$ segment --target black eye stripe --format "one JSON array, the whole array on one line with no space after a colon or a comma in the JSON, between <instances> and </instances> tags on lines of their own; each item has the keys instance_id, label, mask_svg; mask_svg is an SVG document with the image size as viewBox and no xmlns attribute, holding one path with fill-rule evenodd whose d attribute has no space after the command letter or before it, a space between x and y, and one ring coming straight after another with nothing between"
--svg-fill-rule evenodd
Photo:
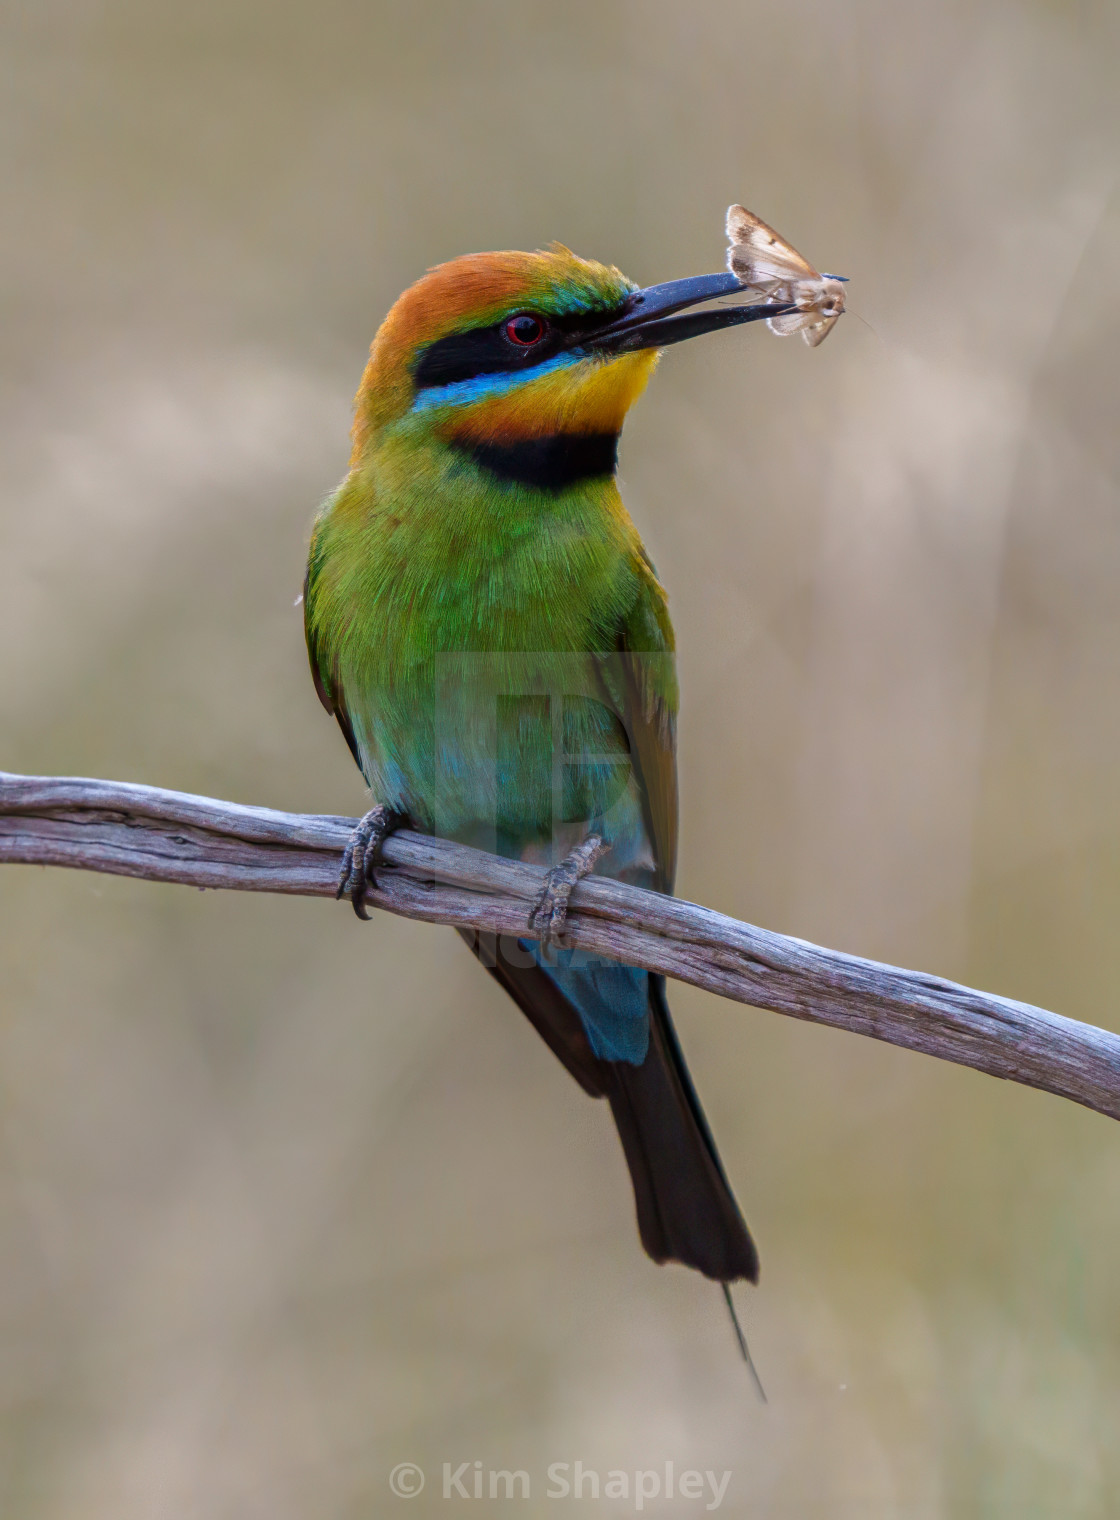
<instances>
[{"instance_id":1,"label":"black eye stripe","mask_svg":"<svg viewBox=\"0 0 1120 1520\"><path fill-rule=\"evenodd\" d=\"M430 345L419 357L413 368L413 379L417 390L451 384L484 375L504 372L515 373L534 367L570 345L580 333L594 331L621 316L624 302L612 308L571 316L540 316L547 325L547 334L540 342L520 348L503 335L508 316L493 326L452 333Z\"/></svg>"},{"instance_id":2,"label":"black eye stripe","mask_svg":"<svg viewBox=\"0 0 1120 1520\"><path fill-rule=\"evenodd\" d=\"M450 334L429 346L420 356L414 368L413 377L417 389L446 385L478 376L506 371L515 372L530 367L555 353L560 345L555 338L550 337L530 348L516 349L502 334L499 326Z\"/></svg>"}]
</instances>

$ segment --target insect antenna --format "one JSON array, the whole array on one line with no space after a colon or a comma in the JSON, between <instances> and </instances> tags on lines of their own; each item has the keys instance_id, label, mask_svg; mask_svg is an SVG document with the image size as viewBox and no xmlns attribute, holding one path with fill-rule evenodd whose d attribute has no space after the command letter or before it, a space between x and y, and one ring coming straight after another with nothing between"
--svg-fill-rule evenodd
<instances>
[{"instance_id":1,"label":"insect antenna","mask_svg":"<svg viewBox=\"0 0 1120 1520\"><path fill-rule=\"evenodd\" d=\"M845 314L854 317L859 321L881 342L885 341L874 327L860 314L852 308L846 308Z\"/></svg>"}]
</instances>

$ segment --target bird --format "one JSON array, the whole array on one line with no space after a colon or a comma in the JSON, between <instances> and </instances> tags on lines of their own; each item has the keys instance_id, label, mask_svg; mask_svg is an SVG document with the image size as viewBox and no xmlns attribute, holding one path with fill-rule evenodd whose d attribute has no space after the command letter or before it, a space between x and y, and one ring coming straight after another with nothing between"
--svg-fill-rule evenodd
<instances>
[{"instance_id":1,"label":"bird","mask_svg":"<svg viewBox=\"0 0 1120 1520\"><path fill-rule=\"evenodd\" d=\"M679 1262L723 1286L759 1278L759 1257L697 1096L671 1017L662 975L577 952L563 942L568 902L575 883L591 871L664 893L673 892L678 830L675 642L665 591L617 488L617 450L622 425L667 346L773 315L776 307L725 303L742 288L733 273L699 275L640 288L616 269L554 244L542 250L468 254L433 267L399 296L375 334L355 401L349 471L318 512L311 535L303 597L307 648L317 695L339 724L373 799L344 853L338 888L361 918L376 896L381 847L401 826L478 846L549 868L524 935L464 938L585 1093L609 1103L632 1182L640 1241L654 1262Z\"/></svg>"}]
</instances>

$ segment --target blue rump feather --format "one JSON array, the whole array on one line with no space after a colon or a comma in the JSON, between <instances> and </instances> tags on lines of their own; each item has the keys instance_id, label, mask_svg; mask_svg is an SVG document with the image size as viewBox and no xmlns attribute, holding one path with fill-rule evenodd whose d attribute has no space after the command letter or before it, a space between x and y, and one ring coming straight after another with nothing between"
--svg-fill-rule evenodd
<instances>
[{"instance_id":1,"label":"blue rump feather","mask_svg":"<svg viewBox=\"0 0 1120 1520\"><path fill-rule=\"evenodd\" d=\"M641 1065L647 1053L649 1040L649 973L643 969L624 965L572 949L555 949L545 959L538 941L518 941L577 1010L595 1056L600 1059Z\"/></svg>"}]
</instances>

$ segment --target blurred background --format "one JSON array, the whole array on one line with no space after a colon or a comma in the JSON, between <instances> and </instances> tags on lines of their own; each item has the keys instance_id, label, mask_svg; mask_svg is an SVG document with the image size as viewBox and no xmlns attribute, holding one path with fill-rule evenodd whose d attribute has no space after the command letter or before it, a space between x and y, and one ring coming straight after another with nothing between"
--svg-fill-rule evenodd
<instances>
[{"instance_id":1,"label":"blurred background","mask_svg":"<svg viewBox=\"0 0 1120 1520\"><path fill-rule=\"evenodd\" d=\"M374 328L398 292L430 264L469 250L564 242L647 283L721 268L723 208L742 199L818 265L850 275L849 314L819 352L752 328L672 350L623 437L623 491L671 594L682 673L682 895L779 930L949 976L1120 1029L1120 447L1118 443L1120 12L1114 3L670 0L150 4L135 0L11 0L3 7L0 494L0 768L130 779L296 810L361 813L362 783L308 678L297 598L311 515L345 469L350 402ZM697 1083L764 1258L761 1289L739 1293L770 1404L756 1402L714 1286L642 1256L623 1161L606 1109L587 1100L450 932L314 902L197 891L12 866L0 873L0 1503L5 1520L343 1520L375 1514L443 1515L441 1463L529 1469L534 1497L502 1513L579 1510L544 1497L546 1465L732 1470L723 1515L831 1520L1114 1516L1120 1500L1120 1128L1070 1103L677 986L672 998ZM389 1470L406 1459L427 1469L428 1488L408 1503L389 1494ZM700 1514L703 1502L647 1500L652 1513Z\"/></svg>"}]
</instances>

